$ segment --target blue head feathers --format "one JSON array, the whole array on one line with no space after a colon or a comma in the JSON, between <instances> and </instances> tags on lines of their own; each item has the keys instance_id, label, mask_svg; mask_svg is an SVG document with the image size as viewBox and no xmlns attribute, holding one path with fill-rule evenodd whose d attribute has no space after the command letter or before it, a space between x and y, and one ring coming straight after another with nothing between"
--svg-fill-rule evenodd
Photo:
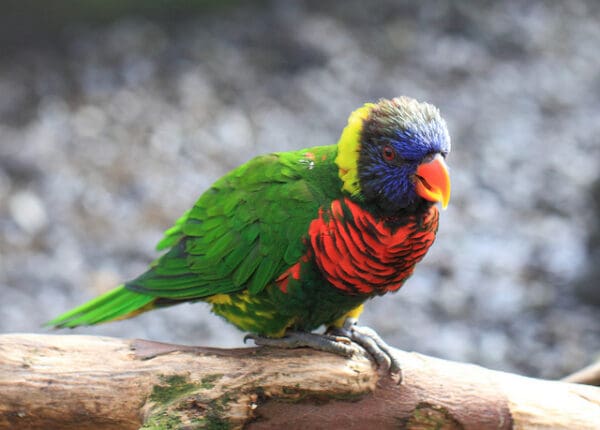
<instances>
[{"instance_id":1,"label":"blue head feathers","mask_svg":"<svg viewBox=\"0 0 600 430\"><path fill-rule=\"evenodd\" d=\"M360 152L357 166L359 187L362 200L378 207L383 213L392 215L401 210L413 210L429 199L417 191L417 182L421 179L422 188L430 186L417 172L420 166L431 161L438 156L445 158L450 151L450 139L445 121L441 117L438 109L432 105L406 97L400 97L389 100L381 100L371 108L368 117L364 119L360 137Z\"/></svg>"}]
</instances>

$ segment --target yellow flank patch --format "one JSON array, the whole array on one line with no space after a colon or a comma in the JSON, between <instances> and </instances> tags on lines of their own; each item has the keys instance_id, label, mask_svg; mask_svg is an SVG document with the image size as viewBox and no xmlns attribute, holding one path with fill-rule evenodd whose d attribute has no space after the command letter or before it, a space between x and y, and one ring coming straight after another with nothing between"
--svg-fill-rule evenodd
<instances>
[{"instance_id":1,"label":"yellow flank patch","mask_svg":"<svg viewBox=\"0 0 600 430\"><path fill-rule=\"evenodd\" d=\"M295 318L290 318L287 322L285 326L279 331L274 333L269 333L269 337L275 338L279 338L284 337L288 329L294 325L297 321L297 319Z\"/></svg>"},{"instance_id":2,"label":"yellow flank patch","mask_svg":"<svg viewBox=\"0 0 600 430\"><path fill-rule=\"evenodd\" d=\"M281 337L285 335L286 330L296 322L295 317L287 317L280 315L270 302L262 300L250 294L247 290L226 294L217 294L203 300L213 305L211 310L216 314L221 316L241 330L259 334L270 337Z\"/></svg>"},{"instance_id":3,"label":"yellow flank patch","mask_svg":"<svg viewBox=\"0 0 600 430\"><path fill-rule=\"evenodd\" d=\"M338 142L338 153L335 161L339 169L339 176L343 183L342 190L346 191L352 195L357 195L360 191L358 180L358 162L360 147L360 138L364 120L368 117L375 104L371 103L367 103L353 112L352 112Z\"/></svg>"},{"instance_id":4,"label":"yellow flank patch","mask_svg":"<svg viewBox=\"0 0 600 430\"><path fill-rule=\"evenodd\" d=\"M206 302L213 304L220 304L231 305L232 303L232 299L230 295L226 294L215 294L215 295L205 298Z\"/></svg>"},{"instance_id":5,"label":"yellow flank patch","mask_svg":"<svg viewBox=\"0 0 600 430\"><path fill-rule=\"evenodd\" d=\"M232 305L237 307L243 310L246 310L248 304L259 303L255 297L252 297L248 291L244 290L244 291L235 293L227 294L216 294L212 296L206 298L205 301L212 304L225 305Z\"/></svg>"},{"instance_id":6,"label":"yellow flank patch","mask_svg":"<svg viewBox=\"0 0 600 430\"><path fill-rule=\"evenodd\" d=\"M274 319L275 315L275 312L271 311L256 311L254 314L259 317L267 319Z\"/></svg>"},{"instance_id":7,"label":"yellow flank patch","mask_svg":"<svg viewBox=\"0 0 600 430\"><path fill-rule=\"evenodd\" d=\"M248 305L256 304L259 303L258 299L250 295L249 291L245 290L235 295L234 301L233 299L233 304L239 309L243 312L248 312Z\"/></svg>"},{"instance_id":8,"label":"yellow flank patch","mask_svg":"<svg viewBox=\"0 0 600 430\"><path fill-rule=\"evenodd\" d=\"M228 321L234 325L242 330L247 331L251 331L249 332L255 331L256 323L251 317L247 316L240 315L233 312L230 312L226 310L221 310L218 314L224 317Z\"/></svg>"},{"instance_id":9,"label":"yellow flank patch","mask_svg":"<svg viewBox=\"0 0 600 430\"><path fill-rule=\"evenodd\" d=\"M351 318L357 319L363 311L364 309L364 305L362 304L357 307L351 310L336 320L331 324L331 326L339 328L343 327L344 323L345 323L346 319Z\"/></svg>"}]
</instances>

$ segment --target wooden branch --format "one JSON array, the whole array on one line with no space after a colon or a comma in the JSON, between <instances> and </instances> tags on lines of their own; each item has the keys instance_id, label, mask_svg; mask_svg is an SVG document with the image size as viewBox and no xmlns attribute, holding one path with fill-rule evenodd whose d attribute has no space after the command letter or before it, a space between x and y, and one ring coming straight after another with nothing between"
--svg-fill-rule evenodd
<instances>
[{"instance_id":1,"label":"wooden branch","mask_svg":"<svg viewBox=\"0 0 600 430\"><path fill-rule=\"evenodd\" d=\"M427 429L432 428L455 429L598 429L600 422L600 388L561 382L538 380L401 351L397 352L402 361L404 378L401 386L378 374L367 357L356 357L350 360L309 349L287 350L256 348L227 350L170 345L138 340L126 340L102 337L0 334L0 429L194 429L198 428L297 429Z\"/></svg>"},{"instance_id":2,"label":"wooden branch","mask_svg":"<svg viewBox=\"0 0 600 430\"><path fill-rule=\"evenodd\" d=\"M582 384L592 385L596 386L600 386L600 360L574 373L563 378L562 381L567 382Z\"/></svg>"}]
</instances>

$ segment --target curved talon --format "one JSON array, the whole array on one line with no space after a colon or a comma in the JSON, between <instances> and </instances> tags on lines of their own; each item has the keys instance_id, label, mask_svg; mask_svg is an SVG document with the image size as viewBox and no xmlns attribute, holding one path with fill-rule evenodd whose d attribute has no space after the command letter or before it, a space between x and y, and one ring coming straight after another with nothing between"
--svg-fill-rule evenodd
<instances>
[{"instance_id":1,"label":"curved talon","mask_svg":"<svg viewBox=\"0 0 600 430\"><path fill-rule=\"evenodd\" d=\"M256 345L290 349L304 347L309 347L314 349L332 353L346 357L350 357L358 351L355 344L361 347L372 356L378 367L387 373L393 374L400 384L402 380L401 365L393 351L373 329L356 325L356 319L348 318L344 323L343 327L331 329L324 334L319 334L307 332L289 331L281 338L270 338L248 333L244 338L244 343L250 339L254 341Z\"/></svg>"},{"instance_id":2,"label":"curved talon","mask_svg":"<svg viewBox=\"0 0 600 430\"><path fill-rule=\"evenodd\" d=\"M360 345L374 358L376 363L379 368L386 372L389 372L391 368L391 358L377 343L373 338L357 331L354 331L352 337L353 340Z\"/></svg>"},{"instance_id":3,"label":"curved talon","mask_svg":"<svg viewBox=\"0 0 600 430\"><path fill-rule=\"evenodd\" d=\"M362 347L372 356L379 368L394 375L398 380L399 384L402 380L401 366L400 362L389 345L371 328L357 325L357 320L353 318L347 318L342 328L333 328L328 333L334 335L344 336Z\"/></svg>"}]
</instances>

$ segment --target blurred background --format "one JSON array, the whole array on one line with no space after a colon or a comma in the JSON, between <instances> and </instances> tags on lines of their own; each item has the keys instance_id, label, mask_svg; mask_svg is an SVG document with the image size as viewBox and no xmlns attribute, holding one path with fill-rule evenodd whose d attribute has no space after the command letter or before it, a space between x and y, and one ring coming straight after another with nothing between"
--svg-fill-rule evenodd
<instances>
[{"instance_id":1,"label":"blurred background","mask_svg":"<svg viewBox=\"0 0 600 430\"><path fill-rule=\"evenodd\" d=\"M361 322L376 328L393 346L534 376L556 378L598 359L600 349L600 4L595 1L480 1L466 2L381 0L376 2L270 1L68 1L39 2L7 0L0 21L0 332L53 332L40 327L45 321L141 272L157 255L153 247L164 232L218 176L258 154L335 143L350 111L365 102L404 94L437 104L447 121L454 142L450 162L454 193L449 209L443 213L437 242L401 292L370 301ZM67 331L226 347L242 345L242 334L211 314L205 304L183 305L146 314L128 321Z\"/></svg>"}]
</instances>

